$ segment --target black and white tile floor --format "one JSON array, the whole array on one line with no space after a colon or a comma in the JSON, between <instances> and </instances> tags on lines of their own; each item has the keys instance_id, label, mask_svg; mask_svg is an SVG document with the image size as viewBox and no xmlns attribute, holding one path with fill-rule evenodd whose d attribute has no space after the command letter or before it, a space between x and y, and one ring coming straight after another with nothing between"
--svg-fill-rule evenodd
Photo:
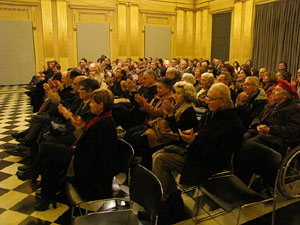
<instances>
[{"instance_id":1,"label":"black and white tile floor","mask_svg":"<svg viewBox=\"0 0 300 225\"><path fill-rule=\"evenodd\" d=\"M64 214L69 214L69 207L65 204L58 202L57 209L53 210L51 206L50 209L43 212L38 212L34 210L34 205L38 203L35 194L36 186L29 181L22 181L17 178L16 173L18 166L22 165L22 157L8 155L5 150L0 148L0 225L31 224L68 224L67 220L70 216ZM31 114L32 110L29 104L29 98L24 93L22 86L0 86L0 146L7 143L18 143L11 137L10 132L21 131L27 128L29 124L24 120L31 118Z\"/></svg>"}]
</instances>

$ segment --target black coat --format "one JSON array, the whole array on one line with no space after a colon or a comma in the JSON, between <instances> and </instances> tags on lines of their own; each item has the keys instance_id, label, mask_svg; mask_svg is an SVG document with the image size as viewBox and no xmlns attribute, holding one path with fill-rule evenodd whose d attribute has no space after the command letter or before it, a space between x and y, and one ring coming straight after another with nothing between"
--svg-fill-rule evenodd
<instances>
[{"instance_id":1,"label":"black coat","mask_svg":"<svg viewBox=\"0 0 300 225\"><path fill-rule=\"evenodd\" d=\"M104 197L108 197L111 193L113 176L116 175L117 161L117 134L115 124L113 117L108 117L99 120L90 127L81 137L76 145L74 156L74 175L75 173L74 181L80 193L85 196L92 199L96 199Z\"/></svg>"},{"instance_id":2,"label":"black coat","mask_svg":"<svg viewBox=\"0 0 300 225\"><path fill-rule=\"evenodd\" d=\"M227 109L215 113L207 112L201 119L198 126L198 135L188 149L187 156L184 166L180 182L189 185L195 185L208 178L214 174L228 168L232 153L240 147L244 131L242 124L234 109Z\"/></svg>"}]
</instances>

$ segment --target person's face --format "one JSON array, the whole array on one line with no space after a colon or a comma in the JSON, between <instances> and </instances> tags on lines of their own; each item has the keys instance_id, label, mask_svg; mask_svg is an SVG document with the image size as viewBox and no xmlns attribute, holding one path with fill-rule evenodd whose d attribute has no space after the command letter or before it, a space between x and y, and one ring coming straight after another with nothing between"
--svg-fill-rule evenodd
<instances>
[{"instance_id":1,"label":"person's face","mask_svg":"<svg viewBox=\"0 0 300 225\"><path fill-rule=\"evenodd\" d=\"M49 64L49 68L54 69L52 68L56 65L54 64L56 63L52 62Z\"/></svg>"},{"instance_id":2,"label":"person's face","mask_svg":"<svg viewBox=\"0 0 300 225\"><path fill-rule=\"evenodd\" d=\"M261 68L259 71L259 77L262 78L263 78L266 71L266 69L265 68Z\"/></svg>"},{"instance_id":3,"label":"person's face","mask_svg":"<svg viewBox=\"0 0 300 225\"><path fill-rule=\"evenodd\" d=\"M79 79L75 78L72 83L72 85L73 93L75 94L79 92ZM67 73L67 75L66 78L68 75Z\"/></svg>"},{"instance_id":4,"label":"person's face","mask_svg":"<svg viewBox=\"0 0 300 225\"><path fill-rule=\"evenodd\" d=\"M251 79L247 78L244 83L243 86L244 90L247 95L252 95L257 92L258 88L256 85L254 85L253 81Z\"/></svg>"},{"instance_id":5,"label":"person's face","mask_svg":"<svg viewBox=\"0 0 300 225\"><path fill-rule=\"evenodd\" d=\"M183 92L184 92L182 88L176 88L175 91L175 98L176 104L180 106L181 105L185 102L185 100L183 96Z\"/></svg>"},{"instance_id":6,"label":"person's face","mask_svg":"<svg viewBox=\"0 0 300 225\"><path fill-rule=\"evenodd\" d=\"M104 64L107 65L109 64L109 62L108 58L105 58L104 60Z\"/></svg>"},{"instance_id":7,"label":"person's face","mask_svg":"<svg viewBox=\"0 0 300 225\"><path fill-rule=\"evenodd\" d=\"M99 115L103 110L103 104L101 101L99 104L93 100L91 100L90 104L89 104L91 112L94 114Z\"/></svg>"},{"instance_id":8,"label":"person's face","mask_svg":"<svg viewBox=\"0 0 300 225\"><path fill-rule=\"evenodd\" d=\"M195 69L195 79L198 80L199 80L201 76L201 72L200 69L196 68L198 69Z\"/></svg>"},{"instance_id":9,"label":"person's face","mask_svg":"<svg viewBox=\"0 0 300 225\"><path fill-rule=\"evenodd\" d=\"M239 74L238 75L238 79L242 81L243 82L246 78L247 76L245 72L243 71L245 70L241 70Z\"/></svg>"},{"instance_id":10,"label":"person's face","mask_svg":"<svg viewBox=\"0 0 300 225\"><path fill-rule=\"evenodd\" d=\"M191 67L195 66L194 65L192 61L190 59L188 62L188 66Z\"/></svg>"},{"instance_id":11,"label":"person's face","mask_svg":"<svg viewBox=\"0 0 300 225\"><path fill-rule=\"evenodd\" d=\"M156 69L157 66L156 65L153 61L151 64L151 69Z\"/></svg>"},{"instance_id":12,"label":"person's face","mask_svg":"<svg viewBox=\"0 0 300 225\"><path fill-rule=\"evenodd\" d=\"M286 69L284 63L280 63L279 66L279 70L285 70Z\"/></svg>"},{"instance_id":13,"label":"person's face","mask_svg":"<svg viewBox=\"0 0 300 225\"><path fill-rule=\"evenodd\" d=\"M210 89L207 94L206 101L206 102L208 105L209 109L211 112L215 112L219 110L223 107L224 103L224 99L217 95L217 91L214 89Z\"/></svg>"},{"instance_id":14,"label":"person's face","mask_svg":"<svg viewBox=\"0 0 300 225\"><path fill-rule=\"evenodd\" d=\"M281 79L284 80L284 78L281 73L282 72L277 72L276 76L277 74L277 79Z\"/></svg>"},{"instance_id":15,"label":"person's face","mask_svg":"<svg viewBox=\"0 0 300 225\"><path fill-rule=\"evenodd\" d=\"M196 67L201 67L201 62L199 62L201 61L197 62Z\"/></svg>"},{"instance_id":16,"label":"person's face","mask_svg":"<svg viewBox=\"0 0 300 225\"><path fill-rule=\"evenodd\" d=\"M201 84L202 88L204 88L205 89L209 87L210 85L208 78L209 77L203 76L201 78Z\"/></svg>"},{"instance_id":17,"label":"person's face","mask_svg":"<svg viewBox=\"0 0 300 225\"><path fill-rule=\"evenodd\" d=\"M284 89L277 85L273 91L273 101L277 103L281 103L281 102L285 101L286 97L286 94L284 93Z\"/></svg>"},{"instance_id":18,"label":"person's face","mask_svg":"<svg viewBox=\"0 0 300 225\"><path fill-rule=\"evenodd\" d=\"M89 100L90 99L90 95L92 91L90 91L92 90L88 91L82 86L80 86L79 89L79 93L80 99L84 100L85 101Z\"/></svg>"},{"instance_id":19,"label":"person's face","mask_svg":"<svg viewBox=\"0 0 300 225\"><path fill-rule=\"evenodd\" d=\"M265 74L263 76L263 83L266 83L270 82L270 79L269 75Z\"/></svg>"},{"instance_id":20,"label":"person's face","mask_svg":"<svg viewBox=\"0 0 300 225\"><path fill-rule=\"evenodd\" d=\"M187 65L186 61L181 61L180 64L180 68L182 68L183 69L187 67Z\"/></svg>"},{"instance_id":21,"label":"person's face","mask_svg":"<svg viewBox=\"0 0 300 225\"><path fill-rule=\"evenodd\" d=\"M84 60L80 60L80 63L79 64L81 68L84 68L86 66L86 62Z\"/></svg>"},{"instance_id":22,"label":"person's face","mask_svg":"<svg viewBox=\"0 0 300 225\"><path fill-rule=\"evenodd\" d=\"M229 73L228 68L224 67L221 69L221 73L223 73L227 72L228 74L228 71Z\"/></svg>"},{"instance_id":23,"label":"person's face","mask_svg":"<svg viewBox=\"0 0 300 225\"><path fill-rule=\"evenodd\" d=\"M122 73L120 71L116 71L115 77L114 75L116 81L120 82L122 78Z\"/></svg>"},{"instance_id":24,"label":"person's face","mask_svg":"<svg viewBox=\"0 0 300 225\"><path fill-rule=\"evenodd\" d=\"M201 63L201 67L205 69L206 67L207 69L207 65L208 66L206 61L205 61Z\"/></svg>"},{"instance_id":25,"label":"person's face","mask_svg":"<svg viewBox=\"0 0 300 225\"><path fill-rule=\"evenodd\" d=\"M90 72L95 73L96 69L96 67L94 63L93 63L89 65L89 72L92 73Z\"/></svg>"},{"instance_id":26,"label":"person's face","mask_svg":"<svg viewBox=\"0 0 300 225\"><path fill-rule=\"evenodd\" d=\"M158 96L162 97L163 96L169 93L170 91L170 89L166 87L163 83L159 82L157 84L157 92Z\"/></svg>"},{"instance_id":27,"label":"person's face","mask_svg":"<svg viewBox=\"0 0 300 225\"><path fill-rule=\"evenodd\" d=\"M297 77L299 81L300 79L300 67L297 72Z\"/></svg>"},{"instance_id":28,"label":"person's face","mask_svg":"<svg viewBox=\"0 0 300 225\"><path fill-rule=\"evenodd\" d=\"M155 80L153 76L152 76L147 73L145 73L144 76L144 81L143 86L145 87L149 87L154 84Z\"/></svg>"},{"instance_id":29,"label":"person's face","mask_svg":"<svg viewBox=\"0 0 300 225\"><path fill-rule=\"evenodd\" d=\"M172 67L175 67L177 65L177 61L176 60L172 60L171 65L172 63Z\"/></svg>"},{"instance_id":30,"label":"person's face","mask_svg":"<svg viewBox=\"0 0 300 225\"><path fill-rule=\"evenodd\" d=\"M226 80L226 76L224 75L220 75L219 77L218 75L217 81L218 83L222 83L228 86L229 82L230 81Z\"/></svg>"},{"instance_id":31,"label":"person's face","mask_svg":"<svg viewBox=\"0 0 300 225\"><path fill-rule=\"evenodd\" d=\"M166 77L173 80L174 78L175 80L175 73L170 71L167 71L166 73Z\"/></svg>"},{"instance_id":32,"label":"person's face","mask_svg":"<svg viewBox=\"0 0 300 225\"><path fill-rule=\"evenodd\" d=\"M251 65L251 61L249 60L247 60L246 63L249 67Z\"/></svg>"}]
</instances>

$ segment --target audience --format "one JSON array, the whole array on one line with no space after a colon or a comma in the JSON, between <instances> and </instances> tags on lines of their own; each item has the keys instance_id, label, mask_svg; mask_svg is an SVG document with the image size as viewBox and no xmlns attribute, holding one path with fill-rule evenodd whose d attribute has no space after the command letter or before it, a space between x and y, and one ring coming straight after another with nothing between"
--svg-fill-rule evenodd
<instances>
[{"instance_id":1,"label":"audience","mask_svg":"<svg viewBox=\"0 0 300 225\"><path fill-rule=\"evenodd\" d=\"M171 59L141 58L136 61L130 58L126 60L118 59L110 63L110 59L103 55L96 62L89 62L84 58L80 59L79 68L72 68L60 74L60 65L55 61L49 61L40 76L34 76L28 87L34 112L39 112L32 116L29 129L12 134L21 144L6 147L13 153L28 157L25 165L18 168L17 175L19 179L35 181L38 175L42 175L41 186L41 202L34 208L39 211L48 210L50 203L56 208L56 193L62 190L64 180L69 179L82 195L91 200L110 196L113 177L116 173L117 146L117 128L123 131L119 135L132 144L135 150L135 157L141 157L141 163L154 172L163 185L163 197L159 212L163 224L175 223L183 218L183 202L172 173L176 171L181 173L180 183L188 185L196 185L214 174L228 168L232 153L239 148L245 136L242 148L272 148L285 156L287 147L300 144L297 140L300 134L300 108L297 102L300 91L299 79L300 69L297 76L292 77L287 70L287 63L280 61L277 76L266 68L254 69L251 59L241 66L235 60L232 66L221 59L214 58L211 65L208 60L199 59L177 58ZM205 107L206 111L198 122L195 111L195 106Z\"/></svg>"}]
</instances>

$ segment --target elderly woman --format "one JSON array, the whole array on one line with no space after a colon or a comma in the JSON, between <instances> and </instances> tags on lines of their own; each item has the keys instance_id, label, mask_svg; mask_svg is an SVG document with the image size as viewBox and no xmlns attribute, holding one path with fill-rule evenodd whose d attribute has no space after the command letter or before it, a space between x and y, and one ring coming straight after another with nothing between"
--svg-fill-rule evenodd
<instances>
[{"instance_id":1,"label":"elderly woman","mask_svg":"<svg viewBox=\"0 0 300 225\"><path fill-rule=\"evenodd\" d=\"M157 149L161 148L164 144L175 143L179 143L178 129L187 130L193 128L197 125L197 120L196 115L194 109L194 103L193 103L196 99L196 94L193 85L184 81L178 81L174 86L175 92L175 102L168 100L163 101L161 108L162 107L164 114L164 119L160 117L156 120L150 121L148 127L146 127L146 131L141 136L138 143L132 143L135 147L136 153L138 156L142 156L142 164L150 169L152 165L152 155Z\"/></svg>"},{"instance_id":2,"label":"elderly woman","mask_svg":"<svg viewBox=\"0 0 300 225\"><path fill-rule=\"evenodd\" d=\"M271 71L266 71L263 76L263 82L262 80L263 86L263 88L267 96L268 100L268 102L272 102L272 93L276 86L277 82L276 83L277 78L275 73Z\"/></svg>"},{"instance_id":3,"label":"elderly woman","mask_svg":"<svg viewBox=\"0 0 300 225\"><path fill-rule=\"evenodd\" d=\"M103 68L102 70L98 63L91 63L89 66L89 77L95 79L99 82L100 88L107 88L107 85L104 78Z\"/></svg>"},{"instance_id":4,"label":"elderly woman","mask_svg":"<svg viewBox=\"0 0 300 225\"><path fill-rule=\"evenodd\" d=\"M207 95L207 93L209 89L214 82L214 75L211 73L203 73L201 76L201 88L199 92L197 92L197 100L196 105L199 107L207 107L207 105L205 99Z\"/></svg>"},{"instance_id":5,"label":"elderly woman","mask_svg":"<svg viewBox=\"0 0 300 225\"><path fill-rule=\"evenodd\" d=\"M90 103L91 112L96 115L87 125L79 118L72 118L72 122L76 129L77 141L70 147L64 145L52 143L43 143L44 153L41 158L42 166L41 173L42 177L41 182L41 203L34 208L38 211L45 211L51 203L55 209L56 205L55 193L60 190L59 179L59 175L65 175L68 170L68 175L81 194L87 198L92 199L97 199L107 197L111 194L112 182L113 177L116 173L115 169L117 164L117 136L115 124L111 110L114 100L114 96L110 90L104 89L96 89L93 93L92 101Z\"/></svg>"},{"instance_id":6,"label":"elderly woman","mask_svg":"<svg viewBox=\"0 0 300 225\"><path fill-rule=\"evenodd\" d=\"M184 81L185 81L194 85L195 85L196 82L195 77L193 74L189 73L184 73L182 76L181 80Z\"/></svg>"}]
</instances>

